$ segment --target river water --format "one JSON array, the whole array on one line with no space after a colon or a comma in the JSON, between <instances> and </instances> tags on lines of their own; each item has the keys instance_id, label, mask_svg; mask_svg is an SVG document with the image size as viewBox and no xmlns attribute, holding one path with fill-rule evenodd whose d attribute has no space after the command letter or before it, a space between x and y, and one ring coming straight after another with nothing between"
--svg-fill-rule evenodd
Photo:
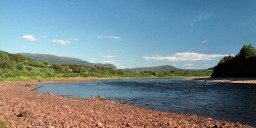
<instances>
[{"instance_id":1,"label":"river water","mask_svg":"<svg viewBox=\"0 0 256 128\"><path fill-rule=\"evenodd\" d=\"M39 93L43 93L52 92L53 94L64 95L70 95L79 98L88 98L102 96L113 101L121 100L134 105L141 106L151 109L159 110L177 113L191 114L205 117L209 117L220 120L227 120L235 122L239 122L253 126L256 126L256 85L246 85L222 83L201 82L181 79L167 78L169 79L127 79L105 80L98 80L93 82L79 83L64 83L44 84L40 84L42 87L35 90Z\"/></svg>"}]
</instances>

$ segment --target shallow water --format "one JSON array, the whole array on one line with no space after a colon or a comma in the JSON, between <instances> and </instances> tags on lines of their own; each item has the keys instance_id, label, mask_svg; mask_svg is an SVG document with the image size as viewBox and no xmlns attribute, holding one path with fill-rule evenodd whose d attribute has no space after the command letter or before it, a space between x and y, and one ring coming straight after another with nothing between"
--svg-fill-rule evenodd
<instances>
[{"instance_id":1,"label":"shallow water","mask_svg":"<svg viewBox=\"0 0 256 128\"><path fill-rule=\"evenodd\" d=\"M239 122L253 126L256 126L256 85L246 85L222 83L199 82L181 79L119 79L117 80L98 80L94 82L78 83L63 83L45 84L41 84L42 87L37 89L36 92L43 93L52 92L53 94L64 95L70 95L79 98L88 98L102 96L111 100L116 101L121 100L137 106L142 106L147 108L172 112L179 113L191 114L200 116L209 117L220 120L221 119Z\"/></svg>"}]
</instances>

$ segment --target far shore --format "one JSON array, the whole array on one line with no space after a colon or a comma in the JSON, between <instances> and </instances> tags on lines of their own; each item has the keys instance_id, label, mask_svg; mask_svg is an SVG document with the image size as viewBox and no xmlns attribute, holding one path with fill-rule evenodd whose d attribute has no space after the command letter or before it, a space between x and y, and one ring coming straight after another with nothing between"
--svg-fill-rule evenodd
<instances>
[{"instance_id":1,"label":"far shore","mask_svg":"<svg viewBox=\"0 0 256 128\"><path fill-rule=\"evenodd\" d=\"M211 82L219 82L230 83L245 84L256 84L256 78L250 77L226 77L222 78L222 77L217 78L205 77L187 77L189 78L185 78L183 79L192 80L198 81Z\"/></svg>"},{"instance_id":2,"label":"far shore","mask_svg":"<svg viewBox=\"0 0 256 128\"><path fill-rule=\"evenodd\" d=\"M229 83L246 84L256 84L256 78L254 77L220 77L216 78L206 77L183 77L179 76L181 77L133 77L123 77L105 78L70 78L66 78L48 79L42 79L43 82L41 83L64 83L81 82L90 82L95 80L112 79L154 79L171 78L179 78L189 80L199 81L210 82L220 82ZM16 81L21 82L25 81L29 82L36 81L37 83L37 80L31 80L27 79L21 80L16 80L13 78L14 80L10 80L14 82ZM4 81L9 81L7 80L1 80Z\"/></svg>"},{"instance_id":3,"label":"far shore","mask_svg":"<svg viewBox=\"0 0 256 128\"><path fill-rule=\"evenodd\" d=\"M0 81L0 119L8 124L8 127L15 127L19 128L28 127L35 127L42 128L46 127L50 128L61 127L101 127L99 128L109 127L175 127L179 128L184 127L251 127L251 126L240 124L239 122L235 122L220 120L192 115L171 113L162 111L157 111L131 105L122 101L118 102L113 102L101 97L94 97L90 99L80 99L55 95L51 93L45 94L36 93L33 89L39 88L38 84L49 83L62 83L85 82L91 82L98 79L75 78L77 79L40 80L18 81ZM204 80L207 78L200 78L200 80ZM193 80L192 78L185 78Z\"/></svg>"}]
</instances>

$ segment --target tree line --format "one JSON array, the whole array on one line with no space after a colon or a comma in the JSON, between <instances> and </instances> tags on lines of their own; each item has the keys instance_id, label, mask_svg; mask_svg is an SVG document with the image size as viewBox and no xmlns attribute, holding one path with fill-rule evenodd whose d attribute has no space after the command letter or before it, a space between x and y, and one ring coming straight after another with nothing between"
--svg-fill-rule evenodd
<instances>
[{"instance_id":1,"label":"tree line","mask_svg":"<svg viewBox=\"0 0 256 128\"><path fill-rule=\"evenodd\" d=\"M222 59L220 61L214 68L214 70L211 76L212 77L256 77L256 51L254 47L250 44L248 45L244 45L241 49L239 53L235 56L233 57L232 55L226 56Z\"/></svg>"}]
</instances>

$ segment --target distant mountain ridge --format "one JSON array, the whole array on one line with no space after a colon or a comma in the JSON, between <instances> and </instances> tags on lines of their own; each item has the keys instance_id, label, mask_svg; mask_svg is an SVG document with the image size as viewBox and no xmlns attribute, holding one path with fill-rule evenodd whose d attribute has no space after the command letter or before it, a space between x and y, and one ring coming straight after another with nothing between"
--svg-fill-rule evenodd
<instances>
[{"instance_id":1,"label":"distant mountain ridge","mask_svg":"<svg viewBox=\"0 0 256 128\"><path fill-rule=\"evenodd\" d=\"M115 65L111 64L92 63L76 58L60 56L53 55L47 54L28 53L18 53L25 57L29 58L33 60L42 62L47 61L51 64L56 63L63 64L67 64L82 65L92 67L96 65L97 66L107 68L112 68L117 69L117 67Z\"/></svg>"},{"instance_id":2,"label":"distant mountain ridge","mask_svg":"<svg viewBox=\"0 0 256 128\"><path fill-rule=\"evenodd\" d=\"M134 72L138 72L153 71L172 71L183 70L170 65L161 65L163 66L149 67L141 67L137 68L123 69L125 71Z\"/></svg>"}]
</instances>

